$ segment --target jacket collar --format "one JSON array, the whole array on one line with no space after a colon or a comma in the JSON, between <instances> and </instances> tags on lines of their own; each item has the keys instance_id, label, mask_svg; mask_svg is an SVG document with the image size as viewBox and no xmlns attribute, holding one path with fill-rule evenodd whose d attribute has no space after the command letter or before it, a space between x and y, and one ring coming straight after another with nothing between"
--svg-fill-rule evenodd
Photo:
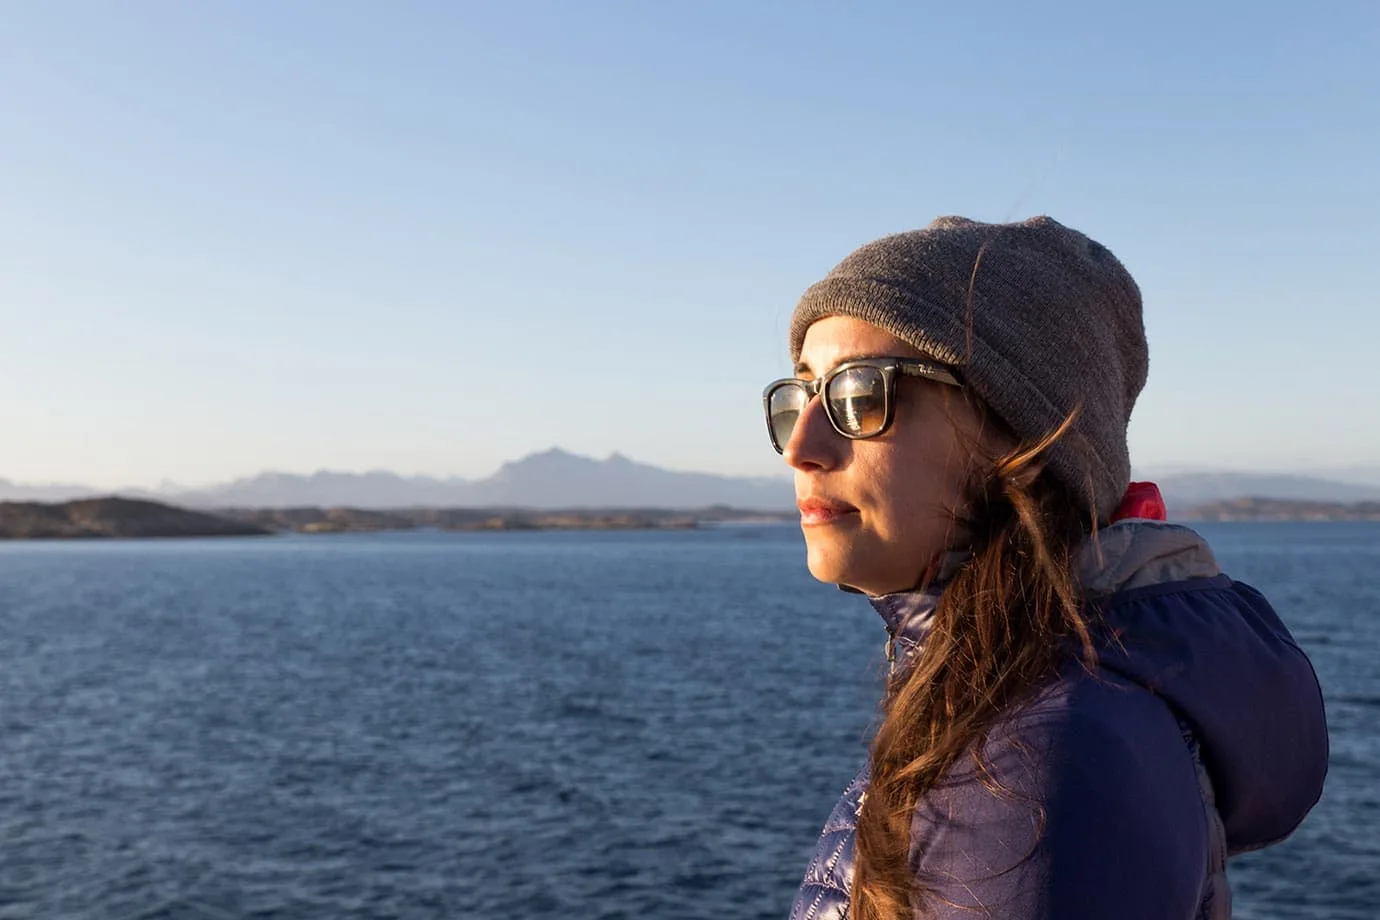
<instances>
[{"instance_id":1,"label":"jacket collar","mask_svg":"<svg viewBox=\"0 0 1380 920\"><path fill-rule=\"evenodd\" d=\"M1074 556L1075 574L1089 600L1146 585L1217 575L1219 571L1210 549L1195 532L1183 526L1148 520L1124 520L1101 530L1097 539L1087 541ZM971 554L963 551L946 553L936 574L929 582L914 589L867 598L882 618L888 633L889 657L893 642L899 657L909 657L923 643L933 623L934 614L942 592Z\"/></svg>"},{"instance_id":2,"label":"jacket collar","mask_svg":"<svg viewBox=\"0 0 1380 920\"><path fill-rule=\"evenodd\" d=\"M888 635L887 651L889 660L902 659L902 663L908 660L923 643L933 623L935 610L944 590L970 554L966 551L947 553L942 560L938 572L924 584L914 589L877 596L868 595L868 600L884 621Z\"/></svg>"}]
</instances>

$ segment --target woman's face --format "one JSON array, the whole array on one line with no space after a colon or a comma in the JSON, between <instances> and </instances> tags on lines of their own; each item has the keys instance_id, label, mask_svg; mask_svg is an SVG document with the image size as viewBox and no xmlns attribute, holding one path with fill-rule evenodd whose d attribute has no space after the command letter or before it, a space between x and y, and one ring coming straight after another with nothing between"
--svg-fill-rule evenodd
<instances>
[{"instance_id":1,"label":"woman's face","mask_svg":"<svg viewBox=\"0 0 1380 920\"><path fill-rule=\"evenodd\" d=\"M894 422L881 436L862 440L848 440L832 429L819 399L812 399L804 409L784 450L785 461L795 470L795 485L811 573L822 581L851 586L874 596L914 588L955 538L953 522L972 472L974 446L983 444L981 418L977 410L952 387L904 375L897 382ZM820 376L845 361L863 357L926 357L922 353L877 327L852 317L832 316L813 323L807 331L796 372L804 380Z\"/></svg>"}]
</instances>

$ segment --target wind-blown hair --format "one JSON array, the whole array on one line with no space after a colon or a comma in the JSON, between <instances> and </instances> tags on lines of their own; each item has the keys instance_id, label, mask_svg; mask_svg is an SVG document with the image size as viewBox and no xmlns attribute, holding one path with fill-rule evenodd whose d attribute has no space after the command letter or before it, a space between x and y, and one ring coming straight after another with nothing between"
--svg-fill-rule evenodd
<instances>
[{"instance_id":1,"label":"wind-blown hair","mask_svg":"<svg viewBox=\"0 0 1380 920\"><path fill-rule=\"evenodd\" d=\"M987 786L995 785L980 756L986 736L999 717L1045 685L1074 657L1092 669L1096 658L1073 570L1073 553L1095 527L1095 519L1039 461L1044 451L1067 431L1073 417L1038 443L1022 444L975 472L965 508L955 510L955 523L972 553L943 591L926 642L911 666L891 676L882 719L871 746L871 778L857 823L855 872L851 909L854 920L899 920L928 915L929 885L915 874L910 861L911 824L920 798L963 758L971 759Z\"/></svg>"}]
</instances>

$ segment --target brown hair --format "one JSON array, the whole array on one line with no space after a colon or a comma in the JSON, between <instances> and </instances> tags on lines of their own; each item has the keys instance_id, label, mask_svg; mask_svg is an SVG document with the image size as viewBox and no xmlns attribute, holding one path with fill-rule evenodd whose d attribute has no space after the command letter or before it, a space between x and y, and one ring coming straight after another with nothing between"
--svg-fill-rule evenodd
<instances>
[{"instance_id":1,"label":"brown hair","mask_svg":"<svg viewBox=\"0 0 1380 920\"><path fill-rule=\"evenodd\" d=\"M1072 568L1073 553L1097 522L1050 472L1039 470L1043 452L1069 429L1073 417L1037 443L1019 445L977 475L966 509L957 515L973 554L943 591L932 628L914 665L890 678L883 717L871 747L871 779L858 819L852 913L855 920L907 920L925 909L929 889L910 867L910 826L918 802L960 758L970 757L985 785L994 785L980 755L987 734L1000 715L1055 678L1059 668L1077 656L1090 668L1096 659Z\"/></svg>"}]
</instances>

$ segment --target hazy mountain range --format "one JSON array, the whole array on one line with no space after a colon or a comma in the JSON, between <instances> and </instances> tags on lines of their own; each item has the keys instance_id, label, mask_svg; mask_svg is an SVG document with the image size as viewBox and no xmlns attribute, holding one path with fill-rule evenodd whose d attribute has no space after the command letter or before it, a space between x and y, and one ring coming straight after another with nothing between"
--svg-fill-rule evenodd
<instances>
[{"instance_id":1,"label":"hazy mountain range","mask_svg":"<svg viewBox=\"0 0 1380 920\"><path fill-rule=\"evenodd\" d=\"M173 487L117 490L122 496L154 499L196 508L324 506L346 506L377 509L419 507L521 507L539 509L596 508L702 508L717 504L746 509L790 509L795 501L789 479L738 477L672 471L631 460L617 453L602 461L554 449L506 463L490 477L475 480L400 475L390 472L346 473L323 471L308 475L267 472L207 488L189 490ZM0 500L62 501L109 492L75 485L24 486L0 478Z\"/></svg>"},{"instance_id":2,"label":"hazy mountain range","mask_svg":"<svg viewBox=\"0 0 1380 920\"><path fill-rule=\"evenodd\" d=\"M417 507L518 507L538 509L599 508L701 508L719 504L745 509L782 510L794 506L793 488L789 478L739 477L672 471L632 460L617 453L600 460L554 449L504 464L495 474L483 479L408 477L385 471L362 473L320 472L308 475L268 472L206 488L122 489L117 494L134 498L148 498L195 508L333 506L379 509ZM1154 478L1162 488L1173 513L1205 503L1245 497L1344 502L1380 499L1380 470L1357 468L1345 472L1345 479L1309 475L1226 472L1181 472L1155 477L1138 470L1137 478ZM0 479L0 501L62 501L111 493L78 485L27 486Z\"/></svg>"}]
</instances>

